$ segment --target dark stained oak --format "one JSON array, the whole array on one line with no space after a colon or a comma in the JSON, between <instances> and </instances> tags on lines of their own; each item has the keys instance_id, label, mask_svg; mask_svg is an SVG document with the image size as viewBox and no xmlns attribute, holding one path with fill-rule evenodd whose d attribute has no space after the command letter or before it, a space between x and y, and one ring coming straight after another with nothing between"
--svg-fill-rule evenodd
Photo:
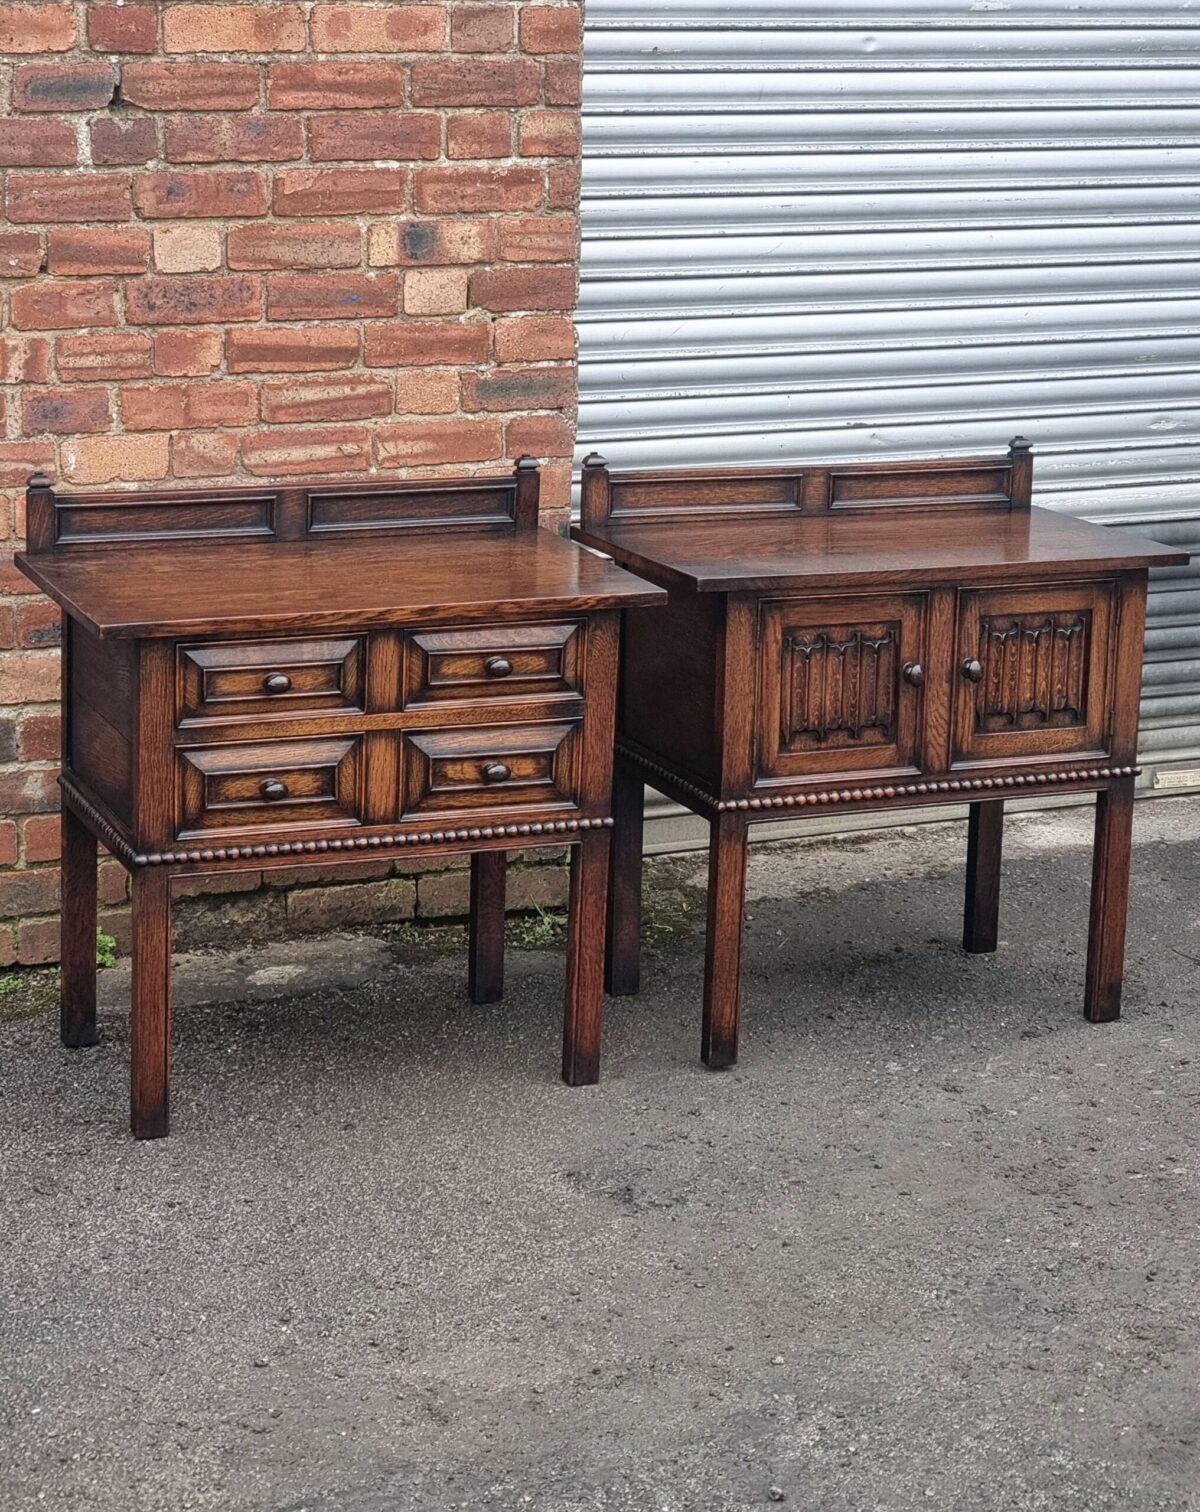
<instances>
[{"instance_id":1,"label":"dark stained oak","mask_svg":"<svg viewBox=\"0 0 1200 1512\"><path fill-rule=\"evenodd\" d=\"M506 854L500 851L476 852L471 858L468 957L468 995L474 1004L498 1003L503 997L505 932L506 874Z\"/></svg>"},{"instance_id":2,"label":"dark stained oak","mask_svg":"<svg viewBox=\"0 0 1200 1512\"><path fill-rule=\"evenodd\" d=\"M578 539L671 592L666 606L626 610L617 765L705 817L711 829L702 1056L714 1068L737 1059L747 827L782 814L876 811L966 801L970 806L963 944L970 953L996 949L1004 798L1019 792L1097 792L1097 830L1085 1008L1089 1019L1113 1018L1119 1011L1148 568L1186 563L1179 551L1031 506L1032 458L1027 442L1014 441L1007 455L975 459L613 474L597 456L585 460ZM617 778L607 974L613 992L637 990L641 827L640 804Z\"/></svg>"},{"instance_id":3,"label":"dark stained oak","mask_svg":"<svg viewBox=\"0 0 1200 1512\"><path fill-rule=\"evenodd\" d=\"M993 952L997 949L1004 812L1003 800L972 803L969 807L966 894L964 910L963 946L966 952L976 954Z\"/></svg>"},{"instance_id":4,"label":"dark stained oak","mask_svg":"<svg viewBox=\"0 0 1200 1512\"><path fill-rule=\"evenodd\" d=\"M504 477L103 494L58 494L45 478L30 481L28 545L19 566L64 608L62 1035L68 1045L95 1043L96 843L101 841L131 873L133 901L131 1127L139 1139L168 1133L171 1048L171 885L173 877L269 870L309 860L345 867L391 854L472 856L468 990L475 1002L497 1002L503 990L505 851L565 843L573 849L562 1074L574 1085L598 1079L603 998L606 890L621 606L664 603L667 595L600 557L537 527L538 469L524 459Z\"/></svg>"},{"instance_id":5,"label":"dark stained oak","mask_svg":"<svg viewBox=\"0 0 1200 1512\"><path fill-rule=\"evenodd\" d=\"M606 989L612 996L636 995L640 986L640 948L643 872L644 783L640 772L634 764L618 757L614 767L613 808L614 825L611 846L609 892L611 901L607 912L605 981Z\"/></svg>"},{"instance_id":6,"label":"dark stained oak","mask_svg":"<svg viewBox=\"0 0 1200 1512\"><path fill-rule=\"evenodd\" d=\"M65 807L61 815L62 846L61 879L61 1040L70 1049L91 1046L98 1042L96 1019L97 929L97 838L78 817Z\"/></svg>"}]
</instances>

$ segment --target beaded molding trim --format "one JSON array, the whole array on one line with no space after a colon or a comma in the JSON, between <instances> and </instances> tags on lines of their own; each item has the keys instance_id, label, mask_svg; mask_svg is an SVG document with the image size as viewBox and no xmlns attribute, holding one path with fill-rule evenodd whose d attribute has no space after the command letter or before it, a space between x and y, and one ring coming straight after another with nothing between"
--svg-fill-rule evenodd
<instances>
[{"instance_id":1,"label":"beaded molding trim","mask_svg":"<svg viewBox=\"0 0 1200 1512\"><path fill-rule=\"evenodd\" d=\"M1139 776L1142 769L1136 766L1106 767L1083 767L997 777L931 780L878 786L832 789L773 796L718 800L633 751L620 747L622 757L663 780L674 790L688 795L710 812L757 811L881 801L902 798L1040 787L1068 783L1092 783Z\"/></svg>"},{"instance_id":2,"label":"beaded molding trim","mask_svg":"<svg viewBox=\"0 0 1200 1512\"><path fill-rule=\"evenodd\" d=\"M146 853L137 853L94 807L66 782L61 783L67 805L94 829L111 852L130 867L210 863L287 856L311 855L450 844L490 839L522 839L612 828L613 818L560 820L480 826L471 828L363 836L359 835L302 841L286 841Z\"/></svg>"}]
</instances>

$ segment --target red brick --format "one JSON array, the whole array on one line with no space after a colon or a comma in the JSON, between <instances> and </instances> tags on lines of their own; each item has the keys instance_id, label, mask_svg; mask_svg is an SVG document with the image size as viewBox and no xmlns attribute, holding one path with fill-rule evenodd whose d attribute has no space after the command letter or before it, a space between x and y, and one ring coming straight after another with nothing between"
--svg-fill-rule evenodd
<instances>
[{"instance_id":1,"label":"red brick","mask_svg":"<svg viewBox=\"0 0 1200 1512\"><path fill-rule=\"evenodd\" d=\"M578 209L580 194L580 169L578 163L559 163L547 167L547 192L546 207L550 210L570 210L574 212Z\"/></svg>"},{"instance_id":2,"label":"red brick","mask_svg":"<svg viewBox=\"0 0 1200 1512\"><path fill-rule=\"evenodd\" d=\"M268 205L267 187L262 177L253 171L151 172L137 175L134 190L135 200L140 213L151 218L181 218L251 217L265 215Z\"/></svg>"},{"instance_id":3,"label":"red brick","mask_svg":"<svg viewBox=\"0 0 1200 1512\"><path fill-rule=\"evenodd\" d=\"M0 773L0 812L10 815L55 812L59 806L58 772L53 770L23 768Z\"/></svg>"},{"instance_id":4,"label":"red brick","mask_svg":"<svg viewBox=\"0 0 1200 1512\"><path fill-rule=\"evenodd\" d=\"M447 119L447 156L454 160L499 158L511 156L512 150L512 119L510 113L481 111L452 116Z\"/></svg>"},{"instance_id":5,"label":"red brick","mask_svg":"<svg viewBox=\"0 0 1200 1512\"><path fill-rule=\"evenodd\" d=\"M92 121L89 126L92 159L95 164L122 165L139 165L151 161L158 155L157 126L152 117L134 117L127 119L101 117Z\"/></svg>"},{"instance_id":6,"label":"red brick","mask_svg":"<svg viewBox=\"0 0 1200 1512\"><path fill-rule=\"evenodd\" d=\"M399 168L342 169L283 170L275 177L274 210L280 216L305 216L368 214L395 214L404 207L408 180L407 170Z\"/></svg>"},{"instance_id":7,"label":"red brick","mask_svg":"<svg viewBox=\"0 0 1200 1512\"><path fill-rule=\"evenodd\" d=\"M32 815L23 822L24 859L28 863L58 861L61 851L61 821L58 815Z\"/></svg>"},{"instance_id":8,"label":"red brick","mask_svg":"<svg viewBox=\"0 0 1200 1512\"><path fill-rule=\"evenodd\" d=\"M194 381L122 387L120 394L121 411L126 429L133 431L150 430L178 430L253 425L257 418L257 396L254 384L224 378L208 383Z\"/></svg>"},{"instance_id":9,"label":"red brick","mask_svg":"<svg viewBox=\"0 0 1200 1512\"><path fill-rule=\"evenodd\" d=\"M78 156L75 133L66 121L6 119L0 119L0 167L50 167L75 165Z\"/></svg>"},{"instance_id":10,"label":"red brick","mask_svg":"<svg viewBox=\"0 0 1200 1512\"><path fill-rule=\"evenodd\" d=\"M12 107L19 112L59 113L97 110L109 105L113 100L118 78L116 69L110 63L80 60L76 62L49 64L21 64L14 70L12 90Z\"/></svg>"},{"instance_id":11,"label":"red brick","mask_svg":"<svg viewBox=\"0 0 1200 1512\"><path fill-rule=\"evenodd\" d=\"M0 487L24 488L31 474L54 469L54 449L51 443L24 441L0 442ZM12 566L11 552L6 561L0 562L0 592L25 594L36 592L31 583Z\"/></svg>"},{"instance_id":12,"label":"red brick","mask_svg":"<svg viewBox=\"0 0 1200 1512\"><path fill-rule=\"evenodd\" d=\"M89 44L94 51L133 54L150 54L155 51L157 38L157 10L154 4L90 4L86 7Z\"/></svg>"},{"instance_id":13,"label":"red brick","mask_svg":"<svg viewBox=\"0 0 1200 1512\"><path fill-rule=\"evenodd\" d=\"M16 644L15 617L15 606L10 603L0 605L0 649L13 649ZM0 748L0 759L15 759L15 746L12 756L6 756Z\"/></svg>"},{"instance_id":14,"label":"red brick","mask_svg":"<svg viewBox=\"0 0 1200 1512\"><path fill-rule=\"evenodd\" d=\"M13 871L0 875L0 916L9 917L50 912L58 907L60 892L60 878L57 868L39 868Z\"/></svg>"},{"instance_id":15,"label":"red brick","mask_svg":"<svg viewBox=\"0 0 1200 1512\"><path fill-rule=\"evenodd\" d=\"M42 260L41 236L33 232L0 234L0 278L25 278L35 275L40 271Z\"/></svg>"},{"instance_id":16,"label":"red brick","mask_svg":"<svg viewBox=\"0 0 1200 1512\"><path fill-rule=\"evenodd\" d=\"M55 650L32 651L19 650L0 653L0 705L49 703L57 698L59 689L59 653Z\"/></svg>"},{"instance_id":17,"label":"red brick","mask_svg":"<svg viewBox=\"0 0 1200 1512\"><path fill-rule=\"evenodd\" d=\"M565 416L554 414L521 416L509 420L505 428L506 456L514 460L524 454L538 457L571 455L575 438L575 428Z\"/></svg>"},{"instance_id":18,"label":"red brick","mask_svg":"<svg viewBox=\"0 0 1200 1512\"><path fill-rule=\"evenodd\" d=\"M86 229L55 229L50 232L48 243L48 269L54 275L97 275L109 273L140 273L148 269L150 242L149 233L142 227L130 227L112 230L90 227Z\"/></svg>"},{"instance_id":19,"label":"red brick","mask_svg":"<svg viewBox=\"0 0 1200 1512\"><path fill-rule=\"evenodd\" d=\"M368 256L372 266L395 266L420 267L491 262L495 257L496 228L493 220L457 218L452 220L426 220L396 221L370 227Z\"/></svg>"},{"instance_id":20,"label":"red brick","mask_svg":"<svg viewBox=\"0 0 1200 1512\"><path fill-rule=\"evenodd\" d=\"M390 383L384 378L365 375L350 375L344 378L300 379L264 383L261 398L263 420L272 424L311 423L326 420L346 421L390 414L392 410L392 392Z\"/></svg>"},{"instance_id":21,"label":"red brick","mask_svg":"<svg viewBox=\"0 0 1200 1512\"><path fill-rule=\"evenodd\" d=\"M478 60L473 59L425 60L412 64L412 103L419 107L518 106L536 104L540 96L540 68L531 58Z\"/></svg>"},{"instance_id":22,"label":"red brick","mask_svg":"<svg viewBox=\"0 0 1200 1512\"><path fill-rule=\"evenodd\" d=\"M412 4L377 6L346 4L319 4L314 7L311 20L312 44L316 52L379 52L392 53L441 51L445 44L445 6Z\"/></svg>"},{"instance_id":23,"label":"red brick","mask_svg":"<svg viewBox=\"0 0 1200 1512\"><path fill-rule=\"evenodd\" d=\"M430 113L373 111L365 114L361 112L333 113L311 116L309 123L310 157L315 161L370 161L436 159L441 153L441 124L439 116Z\"/></svg>"},{"instance_id":24,"label":"red brick","mask_svg":"<svg viewBox=\"0 0 1200 1512\"><path fill-rule=\"evenodd\" d=\"M155 268L160 273L187 273L210 272L219 270L223 257L223 232L220 226L193 220L165 221L155 227L153 238Z\"/></svg>"},{"instance_id":25,"label":"red brick","mask_svg":"<svg viewBox=\"0 0 1200 1512\"><path fill-rule=\"evenodd\" d=\"M477 271L471 279L472 302L480 308L502 313L520 310L541 311L568 311L574 308L576 297L576 272L574 266L560 267L539 266L527 268L489 269Z\"/></svg>"},{"instance_id":26,"label":"red brick","mask_svg":"<svg viewBox=\"0 0 1200 1512\"><path fill-rule=\"evenodd\" d=\"M234 432L206 432L190 431L173 436L171 442L171 470L174 476L180 478L225 477L236 471L238 438Z\"/></svg>"},{"instance_id":27,"label":"red brick","mask_svg":"<svg viewBox=\"0 0 1200 1512\"><path fill-rule=\"evenodd\" d=\"M122 903L128 898L128 875L120 863L112 859L102 859L98 868L98 892L100 901L110 905Z\"/></svg>"},{"instance_id":28,"label":"red brick","mask_svg":"<svg viewBox=\"0 0 1200 1512\"><path fill-rule=\"evenodd\" d=\"M495 323L495 339L496 357L499 362L554 360L572 360L576 352L576 338L574 323L568 316L519 316L502 318Z\"/></svg>"},{"instance_id":29,"label":"red brick","mask_svg":"<svg viewBox=\"0 0 1200 1512\"><path fill-rule=\"evenodd\" d=\"M261 284L259 279L243 274L224 276L149 276L129 284L126 290L126 319L136 325L181 324L204 324L255 320L259 317L261 306Z\"/></svg>"},{"instance_id":30,"label":"red brick","mask_svg":"<svg viewBox=\"0 0 1200 1512\"><path fill-rule=\"evenodd\" d=\"M59 959L60 934L58 918L43 920L23 920L18 924L17 955L21 965L35 965L51 963Z\"/></svg>"},{"instance_id":31,"label":"red brick","mask_svg":"<svg viewBox=\"0 0 1200 1512\"><path fill-rule=\"evenodd\" d=\"M0 339L0 379L10 382L29 383L43 383L49 381L51 349L49 338L35 336L18 339Z\"/></svg>"},{"instance_id":32,"label":"red brick","mask_svg":"<svg viewBox=\"0 0 1200 1512\"><path fill-rule=\"evenodd\" d=\"M111 428L111 417L107 392L103 389L71 388L40 391L27 389L22 396L22 429L27 436L48 433L63 435L106 432Z\"/></svg>"},{"instance_id":33,"label":"red brick","mask_svg":"<svg viewBox=\"0 0 1200 1512\"><path fill-rule=\"evenodd\" d=\"M18 829L14 820L0 820L0 866L11 866L17 860L18 850ZM55 830L58 827L55 821Z\"/></svg>"},{"instance_id":34,"label":"red brick","mask_svg":"<svg viewBox=\"0 0 1200 1512\"><path fill-rule=\"evenodd\" d=\"M548 60L543 66L544 74L543 97L546 105L579 105L581 100L581 70L579 58Z\"/></svg>"},{"instance_id":35,"label":"red brick","mask_svg":"<svg viewBox=\"0 0 1200 1512\"><path fill-rule=\"evenodd\" d=\"M452 16L451 27L451 52L502 52L511 49L515 40L514 12L510 5L482 4L476 5L457 6Z\"/></svg>"},{"instance_id":36,"label":"red brick","mask_svg":"<svg viewBox=\"0 0 1200 1512\"><path fill-rule=\"evenodd\" d=\"M394 324L368 325L365 329L365 364L369 367L439 366L481 363L487 361L489 345L489 323L483 320L463 321L427 321L405 320Z\"/></svg>"},{"instance_id":37,"label":"red brick","mask_svg":"<svg viewBox=\"0 0 1200 1512\"><path fill-rule=\"evenodd\" d=\"M416 169L414 177L414 206L421 212L432 214L483 212L502 210L531 210L541 206L544 193L544 180L540 170L528 167L448 167Z\"/></svg>"},{"instance_id":38,"label":"red brick","mask_svg":"<svg viewBox=\"0 0 1200 1512\"><path fill-rule=\"evenodd\" d=\"M18 753L21 760L29 762L58 760L61 752L61 720L59 712L31 714L22 717L19 726ZM40 605L43 601L34 599L33 604Z\"/></svg>"},{"instance_id":39,"label":"red brick","mask_svg":"<svg viewBox=\"0 0 1200 1512\"><path fill-rule=\"evenodd\" d=\"M581 145L579 116L575 110L535 110L524 113L519 126L520 153L524 156L546 156L573 157L578 155Z\"/></svg>"},{"instance_id":40,"label":"red brick","mask_svg":"<svg viewBox=\"0 0 1200 1512\"><path fill-rule=\"evenodd\" d=\"M226 339L226 363L232 372L316 372L353 367L358 360L359 338L357 329L323 328L319 330L260 329L229 332Z\"/></svg>"},{"instance_id":41,"label":"red brick","mask_svg":"<svg viewBox=\"0 0 1200 1512\"><path fill-rule=\"evenodd\" d=\"M582 19L579 7L573 6L526 6L522 9L520 28L520 43L522 51L535 54L574 54L579 52L582 44Z\"/></svg>"},{"instance_id":42,"label":"red brick","mask_svg":"<svg viewBox=\"0 0 1200 1512\"><path fill-rule=\"evenodd\" d=\"M342 274L335 278L320 274L272 274L267 277L267 316L268 320L301 321L395 317L398 307L399 284L395 274L380 273L371 275Z\"/></svg>"},{"instance_id":43,"label":"red brick","mask_svg":"<svg viewBox=\"0 0 1200 1512\"><path fill-rule=\"evenodd\" d=\"M97 279L70 283L43 282L18 289L11 296L10 308L12 323L18 329L42 330L116 326L117 321L115 303L116 286L111 279Z\"/></svg>"},{"instance_id":44,"label":"red brick","mask_svg":"<svg viewBox=\"0 0 1200 1512\"><path fill-rule=\"evenodd\" d=\"M84 437L64 443L61 449L63 471L69 481L80 484L135 483L156 481L167 476L169 461L169 437L165 434Z\"/></svg>"},{"instance_id":45,"label":"red brick","mask_svg":"<svg viewBox=\"0 0 1200 1512\"><path fill-rule=\"evenodd\" d=\"M559 214L502 218L498 223L499 255L504 261L525 262L571 262L576 258L579 244L579 229L576 216Z\"/></svg>"},{"instance_id":46,"label":"red brick","mask_svg":"<svg viewBox=\"0 0 1200 1512\"><path fill-rule=\"evenodd\" d=\"M573 406L576 396L575 372L573 367L530 367L493 370L486 373L468 373L463 376L463 408L468 411L484 410L498 412L559 409Z\"/></svg>"},{"instance_id":47,"label":"red brick","mask_svg":"<svg viewBox=\"0 0 1200 1512\"><path fill-rule=\"evenodd\" d=\"M213 373L220 367L223 347L221 334L217 331L177 329L156 332L153 341L153 372L161 376L200 376Z\"/></svg>"},{"instance_id":48,"label":"red brick","mask_svg":"<svg viewBox=\"0 0 1200 1512\"><path fill-rule=\"evenodd\" d=\"M62 336L57 339L55 345L57 368L60 381L69 382L116 380L149 376L152 371L150 358L151 346L148 335L129 332Z\"/></svg>"},{"instance_id":49,"label":"red brick","mask_svg":"<svg viewBox=\"0 0 1200 1512\"><path fill-rule=\"evenodd\" d=\"M176 111L248 109L257 104L259 96L259 71L255 65L239 63L190 63L129 63L122 72L121 93L124 103L147 109Z\"/></svg>"},{"instance_id":50,"label":"red brick","mask_svg":"<svg viewBox=\"0 0 1200 1512\"><path fill-rule=\"evenodd\" d=\"M48 3L38 0L38 3L0 5L0 53L24 54L68 51L74 46L76 35L73 7L68 4Z\"/></svg>"},{"instance_id":51,"label":"red brick","mask_svg":"<svg viewBox=\"0 0 1200 1512\"><path fill-rule=\"evenodd\" d=\"M422 420L380 426L375 433L379 466L402 467L492 461L502 456L502 441L499 421L490 418L458 419L448 421Z\"/></svg>"},{"instance_id":52,"label":"red brick","mask_svg":"<svg viewBox=\"0 0 1200 1512\"><path fill-rule=\"evenodd\" d=\"M298 160L304 156L304 134L301 119L265 114L237 115L214 114L172 117L167 120L165 130L165 157L171 162L273 162Z\"/></svg>"},{"instance_id":53,"label":"red brick","mask_svg":"<svg viewBox=\"0 0 1200 1512\"><path fill-rule=\"evenodd\" d=\"M287 430L261 433L242 438L242 465L251 475L270 477L366 471L370 465L370 432L361 427L331 427L309 430Z\"/></svg>"},{"instance_id":54,"label":"red brick","mask_svg":"<svg viewBox=\"0 0 1200 1512\"><path fill-rule=\"evenodd\" d=\"M105 222L124 222L131 218L130 186L127 176L106 173L49 174L13 173L8 176L6 188L6 209L9 220L18 223Z\"/></svg>"},{"instance_id":55,"label":"red brick","mask_svg":"<svg viewBox=\"0 0 1200 1512\"><path fill-rule=\"evenodd\" d=\"M268 103L272 110L312 109L319 110L401 107L404 103L404 69L394 63L324 61L270 65L268 73Z\"/></svg>"},{"instance_id":56,"label":"red brick","mask_svg":"<svg viewBox=\"0 0 1200 1512\"><path fill-rule=\"evenodd\" d=\"M59 646L61 639L61 612L56 604L40 596L20 602L16 618L16 641L22 647L28 649L42 649ZM50 759L58 753L58 717L53 715L52 749L46 753L46 741L38 733L39 727L33 721L45 722L51 720L51 716L38 715L27 718L22 726L23 755L30 759Z\"/></svg>"},{"instance_id":57,"label":"red brick","mask_svg":"<svg viewBox=\"0 0 1200 1512\"><path fill-rule=\"evenodd\" d=\"M356 267L362 262L362 235L357 225L343 222L317 223L242 225L231 228L228 237L227 258L230 269L323 269Z\"/></svg>"},{"instance_id":58,"label":"red brick","mask_svg":"<svg viewBox=\"0 0 1200 1512\"><path fill-rule=\"evenodd\" d=\"M396 413L401 415L450 414L458 410L460 394L460 379L458 370L453 368L409 367L398 371L396 379Z\"/></svg>"},{"instance_id":59,"label":"red brick","mask_svg":"<svg viewBox=\"0 0 1200 1512\"><path fill-rule=\"evenodd\" d=\"M166 6L162 33L166 53L302 52L306 46L304 15L299 6L286 4L205 4L183 3Z\"/></svg>"}]
</instances>

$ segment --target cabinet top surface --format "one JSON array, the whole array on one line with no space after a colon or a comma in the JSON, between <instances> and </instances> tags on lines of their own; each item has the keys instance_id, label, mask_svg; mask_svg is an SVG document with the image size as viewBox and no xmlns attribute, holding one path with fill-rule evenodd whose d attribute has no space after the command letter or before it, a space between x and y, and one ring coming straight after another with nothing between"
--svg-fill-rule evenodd
<instances>
[{"instance_id":1,"label":"cabinet top surface","mask_svg":"<svg viewBox=\"0 0 1200 1512\"><path fill-rule=\"evenodd\" d=\"M457 533L355 541L238 542L234 550L227 544L132 544L115 555L111 548L78 548L62 554L18 554L17 566L70 615L101 636L148 637L291 630L346 629L595 610L661 603L666 594L581 547L541 529L513 537Z\"/></svg>"},{"instance_id":2,"label":"cabinet top surface","mask_svg":"<svg viewBox=\"0 0 1200 1512\"><path fill-rule=\"evenodd\" d=\"M619 563L656 581L708 592L768 589L784 586L850 586L858 580L898 585L939 581L968 574L980 580L1000 580L1027 574L1047 577L1080 571L1116 570L1187 564L1187 552L1045 509L982 512L881 510L871 516L791 515L731 521L728 517L628 523L612 519L590 528L576 527L573 533L578 540L610 553Z\"/></svg>"}]
</instances>

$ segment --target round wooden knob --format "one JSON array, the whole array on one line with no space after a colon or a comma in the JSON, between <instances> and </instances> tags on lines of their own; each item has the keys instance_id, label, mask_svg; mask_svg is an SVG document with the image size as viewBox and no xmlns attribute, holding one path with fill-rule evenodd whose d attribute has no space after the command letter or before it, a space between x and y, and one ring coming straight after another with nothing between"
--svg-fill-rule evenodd
<instances>
[{"instance_id":1,"label":"round wooden knob","mask_svg":"<svg viewBox=\"0 0 1200 1512\"><path fill-rule=\"evenodd\" d=\"M486 763L482 770L483 781L489 784L495 784L507 781L511 775L510 767L501 762Z\"/></svg>"},{"instance_id":2,"label":"round wooden knob","mask_svg":"<svg viewBox=\"0 0 1200 1512\"><path fill-rule=\"evenodd\" d=\"M904 678L909 684L915 687L920 687L925 682L925 674L922 666L917 662L907 662L903 669Z\"/></svg>"},{"instance_id":3,"label":"round wooden knob","mask_svg":"<svg viewBox=\"0 0 1200 1512\"><path fill-rule=\"evenodd\" d=\"M488 659L485 663L485 670L489 677L502 678L510 676L513 670L512 661L500 656L495 656Z\"/></svg>"},{"instance_id":4,"label":"round wooden knob","mask_svg":"<svg viewBox=\"0 0 1200 1512\"><path fill-rule=\"evenodd\" d=\"M288 692L292 686L291 679L285 674L276 672L268 675L264 678L264 688L270 694L282 694Z\"/></svg>"},{"instance_id":5,"label":"round wooden knob","mask_svg":"<svg viewBox=\"0 0 1200 1512\"><path fill-rule=\"evenodd\" d=\"M975 658L968 658L962 662L961 670L964 677L974 683L978 683L982 680L984 671L981 662Z\"/></svg>"},{"instance_id":6,"label":"round wooden knob","mask_svg":"<svg viewBox=\"0 0 1200 1512\"><path fill-rule=\"evenodd\" d=\"M260 791L263 797L269 801L278 801L287 797L289 790L285 783L277 779L264 779L260 785Z\"/></svg>"}]
</instances>

